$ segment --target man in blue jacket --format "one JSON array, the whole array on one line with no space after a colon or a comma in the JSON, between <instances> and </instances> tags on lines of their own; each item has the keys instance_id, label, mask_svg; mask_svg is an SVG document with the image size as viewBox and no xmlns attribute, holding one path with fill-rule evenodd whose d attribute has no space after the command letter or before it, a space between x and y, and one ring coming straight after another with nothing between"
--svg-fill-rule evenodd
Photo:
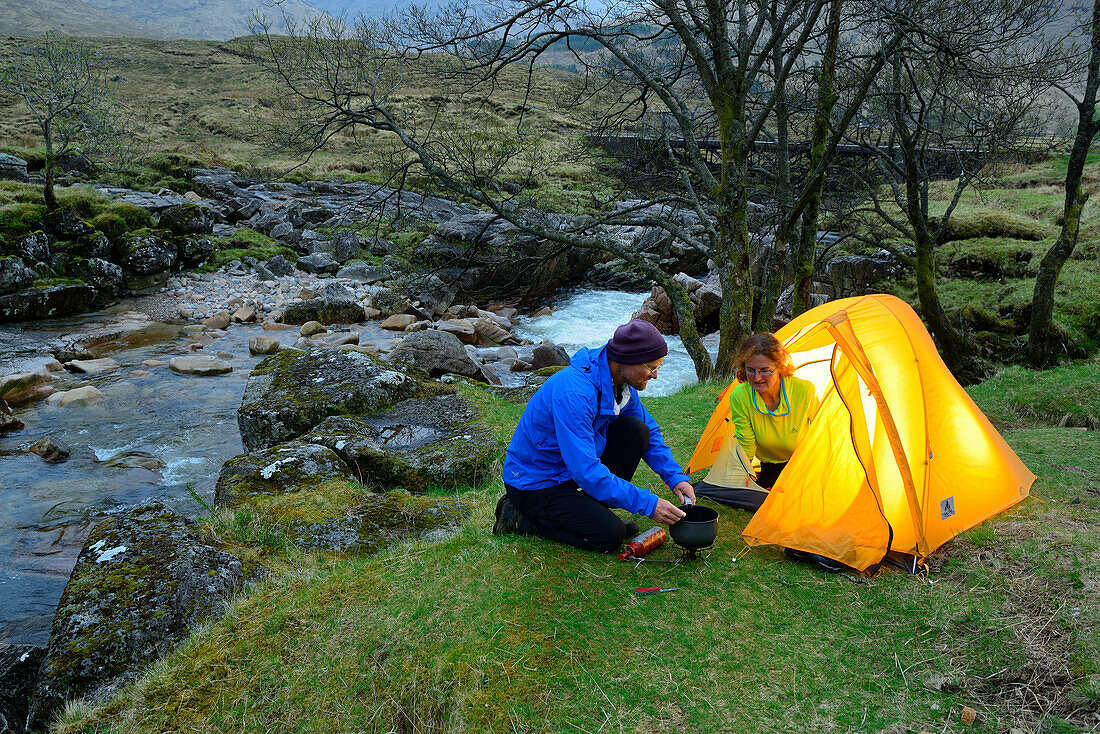
<instances>
[{"instance_id":1,"label":"man in blue jacket","mask_svg":"<svg viewBox=\"0 0 1100 734\"><path fill-rule=\"evenodd\" d=\"M637 526L616 516L611 506L647 516L663 524L671 524L685 515L672 503L630 483L639 462L644 459L681 501L696 499L689 478L673 458L654 419L641 404L638 394L656 374L668 350L664 338L651 323L635 320L617 328L612 339L599 350L583 348L572 357L571 364L548 379L529 401L507 451L503 470L506 493L497 504L494 533L533 534L587 550L612 552L637 531Z\"/></svg>"}]
</instances>

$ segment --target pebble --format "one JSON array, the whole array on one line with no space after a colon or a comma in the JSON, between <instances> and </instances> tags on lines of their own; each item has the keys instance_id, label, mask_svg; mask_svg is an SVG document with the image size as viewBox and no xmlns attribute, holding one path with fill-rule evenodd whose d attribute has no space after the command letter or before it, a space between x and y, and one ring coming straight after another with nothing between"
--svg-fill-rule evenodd
<instances>
[{"instance_id":1,"label":"pebble","mask_svg":"<svg viewBox=\"0 0 1100 734\"><path fill-rule=\"evenodd\" d=\"M960 718L963 724L970 726L976 722L977 716L976 710L970 707L965 706L961 709Z\"/></svg>"},{"instance_id":2,"label":"pebble","mask_svg":"<svg viewBox=\"0 0 1100 734\"><path fill-rule=\"evenodd\" d=\"M150 368L155 367L165 366L169 363L163 360L153 359L149 359L141 362L140 364L141 366Z\"/></svg>"}]
</instances>

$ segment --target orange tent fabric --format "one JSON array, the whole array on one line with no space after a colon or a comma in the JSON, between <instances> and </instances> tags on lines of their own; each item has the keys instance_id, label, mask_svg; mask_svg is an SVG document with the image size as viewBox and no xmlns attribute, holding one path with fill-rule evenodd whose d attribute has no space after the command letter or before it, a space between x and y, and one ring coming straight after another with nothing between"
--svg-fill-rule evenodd
<instances>
[{"instance_id":1,"label":"orange tent fabric","mask_svg":"<svg viewBox=\"0 0 1100 734\"><path fill-rule=\"evenodd\" d=\"M798 376L814 381L821 404L783 474L742 533L748 545L774 544L824 555L863 571L882 561L889 550L922 559L949 539L1027 497L1035 477L1016 456L947 369L917 314L904 301L888 295L871 295L830 302L806 312L776 334L792 355ZM730 426L728 400L720 400L686 469L692 473L712 465Z\"/></svg>"}]
</instances>

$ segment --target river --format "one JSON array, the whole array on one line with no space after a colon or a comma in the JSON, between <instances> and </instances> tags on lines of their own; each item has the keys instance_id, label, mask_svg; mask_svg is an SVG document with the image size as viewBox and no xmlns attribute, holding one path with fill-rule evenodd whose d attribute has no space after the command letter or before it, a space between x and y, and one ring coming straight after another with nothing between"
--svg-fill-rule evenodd
<instances>
[{"instance_id":1,"label":"river","mask_svg":"<svg viewBox=\"0 0 1100 734\"><path fill-rule=\"evenodd\" d=\"M258 325L233 325L226 335L199 353L224 352L234 371L213 378L178 375L164 366L143 368L140 362L190 353L187 326L153 322L123 339L91 350L98 356L111 356L121 367L96 376L63 375L59 388L93 385L107 396L102 405L53 407L41 401L15 409L26 428L0 437L0 643L45 645L55 607L91 525L122 509L156 498L185 516L198 516L212 499L214 484L223 461L243 451L236 416L250 369L262 358L249 354L248 339L262 330ZM552 301L553 316L516 319L515 334L538 340L548 338L567 347L570 353L581 346L598 347L639 307L647 294L610 291L577 291ZM132 304L123 303L105 312L61 320L0 326L0 356L38 347L52 337L89 330L124 316ZM678 338L669 338L670 352L656 380L650 383L646 396L666 395L695 380L693 366ZM69 460L52 465L23 449L49 435L69 445ZM370 324L360 325L360 343L391 341L394 335ZM289 344L299 338L296 330L264 332ZM151 456L162 468L142 468Z\"/></svg>"}]
</instances>

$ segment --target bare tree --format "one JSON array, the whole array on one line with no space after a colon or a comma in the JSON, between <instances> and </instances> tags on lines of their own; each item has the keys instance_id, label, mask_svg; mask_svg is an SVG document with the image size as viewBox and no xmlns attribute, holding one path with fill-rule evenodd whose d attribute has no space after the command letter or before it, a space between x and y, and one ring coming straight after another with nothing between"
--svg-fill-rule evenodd
<instances>
[{"instance_id":1,"label":"bare tree","mask_svg":"<svg viewBox=\"0 0 1100 734\"><path fill-rule=\"evenodd\" d=\"M1043 257L1037 274L1032 303L1027 359L1032 366L1039 368L1053 363L1056 357L1051 346L1053 328L1052 317L1056 285L1062 268L1072 253L1078 240L1082 210L1089 197L1089 193L1082 184L1083 169L1092 143L1100 132L1100 120L1097 116L1097 95L1100 88L1100 5L1093 2L1090 21L1084 25L1086 43L1082 56L1087 58L1084 85L1079 97L1067 85L1055 80L1055 85L1073 101L1078 113L1077 130L1067 164L1062 230L1056 242Z\"/></svg>"},{"instance_id":2,"label":"bare tree","mask_svg":"<svg viewBox=\"0 0 1100 734\"><path fill-rule=\"evenodd\" d=\"M123 115L112 101L105 67L99 62L95 49L84 41L48 33L33 40L20 50L8 66L0 71L0 91L22 100L31 112L45 145L44 196L47 209L52 211L58 206L54 190L59 159L74 153L101 160L121 157L131 142L122 128Z\"/></svg>"},{"instance_id":3,"label":"bare tree","mask_svg":"<svg viewBox=\"0 0 1100 734\"><path fill-rule=\"evenodd\" d=\"M716 369L696 330L687 292L649 256L607 234L617 226L645 226L659 230L715 262L723 289L717 371L726 375L735 343L753 328L754 294L750 273L751 239L748 224L750 154L772 117L789 77L813 63L806 58L820 52L825 10L831 5L837 15L842 5L831 0L727 0L710 4L689 0L626 1L590 6L578 0L497 0L477 6L456 3L433 15L417 8L379 23L361 18L354 25L323 17L288 23L286 37L273 35L267 22L258 21L256 57L277 77L283 90L268 139L307 154L347 127L367 126L396 135L410 154L403 165L417 167L437 185L488 208L522 230L565 247L599 249L625 261L664 288L674 304L683 340L701 379L713 375ZM523 197L504 194L490 183L509 167L536 171L545 165L546 151L537 145L540 135L521 118L511 133L479 127L476 116L441 124L440 109L410 109L398 91L418 76L461 96L473 107L504 85L530 90L538 81L533 68L551 58L570 60L579 73L558 90L559 108L580 118L593 110L591 137L630 136L679 162L666 186L626 205L604 200L586 217L554 218ZM858 86L831 136L820 139L812 170L791 194L790 218L796 222L825 175L829 155L858 106ZM895 22L893 31L864 46L863 93L901 34ZM850 3L865 12L876 3Z\"/></svg>"},{"instance_id":4,"label":"bare tree","mask_svg":"<svg viewBox=\"0 0 1100 734\"><path fill-rule=\"evenodd\" d=\"M1017 0L989 5L961 4L923 28L893 54L865 108L869 125L859 127L854 138L876 157L885 187L871 198L874 219L913 244L913 255L894 249L896 256L914 269L921 314L935 338L948 366L963 379L979 378L982 372L972 346L945 312L938 293L935 251L949 239L951 219L966 189L980 185L988 164L1023 147L1034 146L1046 122L1042 102L1046 83L1041 72L1048 47L1035 41L1054 11L1054 4ZM948 200L942 213L932 213L930 204L935 187L946 187Z\"/></svg>"}]
</instances>

